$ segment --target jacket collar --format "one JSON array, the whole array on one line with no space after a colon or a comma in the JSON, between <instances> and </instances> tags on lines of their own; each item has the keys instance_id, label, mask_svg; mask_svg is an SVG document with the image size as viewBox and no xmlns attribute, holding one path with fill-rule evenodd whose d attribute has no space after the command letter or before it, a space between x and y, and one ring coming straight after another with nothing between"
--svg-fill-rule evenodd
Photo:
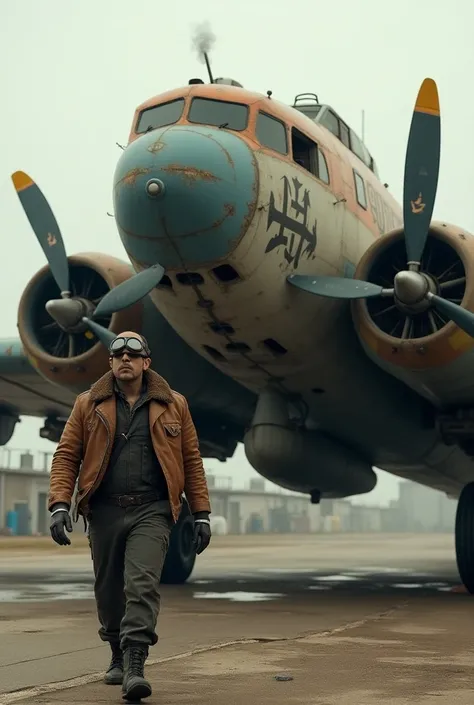
<instances>
[{"instance_id":1,"label":"jacket collar","mask_svg":"<svg viewBox=\"0 0 474 705\"><path fill-rule=\"evenodd\" d=\"M166 380L155 372L147 369L144 373L144 380L146 384L147 397L162 403L169 404L173 402L172 390ZM105 374L95 383L91 386L90 393L90 400L96 403L99 403L113 396L114 396L114 384L115 378L111 370Z\"/></svg>"}]
</instances>

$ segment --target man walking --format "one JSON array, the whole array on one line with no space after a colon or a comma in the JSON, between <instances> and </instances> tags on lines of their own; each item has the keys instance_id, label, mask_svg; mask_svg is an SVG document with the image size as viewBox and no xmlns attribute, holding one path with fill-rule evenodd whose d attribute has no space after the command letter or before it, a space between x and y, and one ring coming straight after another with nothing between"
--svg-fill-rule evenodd
<instances>
[{"instance_id":1,"label":"man walking","mask_svg":"<svg viewBox=\"0 0 474 705\"><path fill-rule=\"evenodd\" d=\"M196 552L200 553L208 546L211 535L209 518L210 508L208 491L196 432L186 399L172 389L162 377L150 369L150 352L145 338L133 332L124 332L114 339L109 347L111 369L87 391L78 396L53 457L50 478L49 509L51 513L51 536L56 543L68 546L71 542L64 530L73 531L69 513L76 480L79 476L74 517L82 514L89 523L89 537L95 577L94 587L102 640L110 642L112 659L104 680L108 684L122 684L123 699L136 700L151 695L151 686L144 676L144 667L149 647L157 642L156 626L160 604L159 585L172 527L180 515L183 490L194 516Z\"/></svg>"}]
</instances>

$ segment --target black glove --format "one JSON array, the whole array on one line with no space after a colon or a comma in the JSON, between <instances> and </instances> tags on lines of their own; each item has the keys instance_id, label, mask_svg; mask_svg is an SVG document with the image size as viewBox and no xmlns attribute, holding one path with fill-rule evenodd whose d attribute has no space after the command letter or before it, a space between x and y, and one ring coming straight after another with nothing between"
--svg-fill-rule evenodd
<instances>
[{"instance_id":1,"label":"black glove","mask_svg":"<svg viewBox=\"0 0 474 705\"><path fill-rule=\"evenodd\" d=\"M72 532L73 528L69 512L69 506L64 503L57 503L52 506L50 526L51 537L58 545L70 545L71 541L65 532L65 527L68 532Z\"/></svg>"},{"instance_id":2,"label":"black glove","mask_svg":"<svg viewBox=\"0 0 474 705\"><path fill-rule=\"evenodd\" d=\"M209 545L211 537L211 530L209 522L209 512L197 512L194 516L194 544L195 550L198 555L204 551Z\"/></svg>"}]
</instances>

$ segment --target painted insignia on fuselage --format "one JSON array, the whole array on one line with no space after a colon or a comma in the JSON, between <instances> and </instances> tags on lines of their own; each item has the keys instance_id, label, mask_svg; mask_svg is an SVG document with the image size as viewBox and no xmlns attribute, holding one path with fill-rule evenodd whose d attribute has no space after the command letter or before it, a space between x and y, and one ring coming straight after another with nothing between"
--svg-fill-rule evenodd
<instances>
[{"instance_id":1,"label":"painted insignia on fuselage","mask_svg":"<svg viewBox=\"0 0 474 705\"><path fill-rule=\"evenodd\" d=\"M305 257L309 259L315 250L317 242L317 220L315 219L311 230L308 226L308 220L310 213L310 197L308 189L302 189L303 184L295 177L290 180L285 175L283 179L284 185L282 210L280 212L275 206L275 194L271 191L267 224L267 232L274 223L279 224L278 232L271 237L265 249L265 253L270 252L282 245L285 247L284 256L288 264L293 264L294 268L298 267L301 257ZM295 243L299 237L298 245Z\"/></svg>"}]
</instances>

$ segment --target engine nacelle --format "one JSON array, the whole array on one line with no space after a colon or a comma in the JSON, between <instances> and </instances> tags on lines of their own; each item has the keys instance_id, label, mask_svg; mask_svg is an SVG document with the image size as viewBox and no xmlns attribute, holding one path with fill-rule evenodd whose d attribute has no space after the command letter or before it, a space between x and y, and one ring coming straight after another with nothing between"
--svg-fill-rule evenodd
<instances>
[{"instance_id":1,"label":"engine nacelle","mask_svg":"<svg viewBox=\"0 0 474 705\"><path fill-rule=\"evenodd\" d=\"M251 426L244 436L244 445L247 459L256 471L267 479L285 488L309 494L316 497L338 498L370 492L376 486L377 478L369 462L357 450L349 448L318 431L296 426L290 422L288 411L288 402L278 392L268 389L260 394Z\"/></svg>"},{"instance_id":2,"label":"engine nacelle","mask_svg":"<svg viewBox=\"0 0 474 705\"><path fill-rule=\"evenodd\" d=\"M50 382L79 393L89 388L109 367L107 349L87 330L79 330L71 334L64 332L46 311L45 305L48 300L59 298L59 290L47 265L36 273L26 287L20 300L18 314L18 329L25 353L39 373ZM108 291L134 275L131 265L111 256L99 253L85 253L68 257L72 294L97 303ZM143 303L137 304L105 318L96 321L116 333L126 330L141 331Z\"/></svg>"},{"instance_id":3,"label":"engine nacelle","mask_svg":"<svg viewBox=\"0 0 474 705\"><path fill-rule=\"evenodd\" d=\"M474 399L474 339L431 308L410 317L412 323L408 325L407 314L389 298L356 299L352 304L352 315L359 338L368 356L379 366L440 407L472 403ZM474 236L457 226L433 222L425 247L421 269L434 281L438 294L474 313ZM397 271L406 269L406 256L403 229L397 229L375 241L359 262L354 278L391 288Z\"/></svg>"}]
</instances>

